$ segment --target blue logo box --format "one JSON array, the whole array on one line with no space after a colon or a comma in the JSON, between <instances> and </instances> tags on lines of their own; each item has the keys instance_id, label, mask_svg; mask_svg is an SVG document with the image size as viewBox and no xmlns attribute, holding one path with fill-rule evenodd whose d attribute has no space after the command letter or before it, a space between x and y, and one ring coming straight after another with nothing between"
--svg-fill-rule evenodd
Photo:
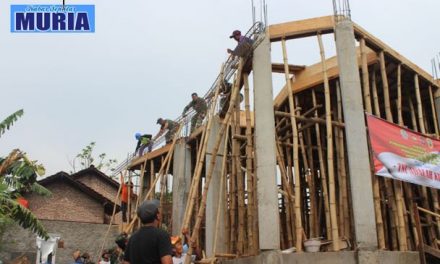
<instances>
[{"instance_id":1,"label":"blue logo box","mask_svg":"<svg viewBox=\"0 0 440 264\"><path fill-rule=\"evenodd\" d=\"M11 5L11 32L16 33L91 33L95 32L95 5L65 5L64 7L61 5Z\"/></svg>"}]
</instances>

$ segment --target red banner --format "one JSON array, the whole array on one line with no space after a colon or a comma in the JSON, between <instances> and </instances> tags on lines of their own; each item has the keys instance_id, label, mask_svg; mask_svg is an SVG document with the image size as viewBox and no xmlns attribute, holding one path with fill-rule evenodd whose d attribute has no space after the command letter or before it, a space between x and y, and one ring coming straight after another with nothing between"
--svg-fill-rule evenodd
<instances>
[{"instance_id":1,"label":"red banner","mask_svg":"<svg viewBox=\"0 0 440 264\"><path fill-rule=\"evenodd\" d=\"M370 141L372 146L375 171L376 175L392 178L438 189L440 188L440 141L409 130L371 115L367 114L367 121Z\"/></svg>"}]
</instances>

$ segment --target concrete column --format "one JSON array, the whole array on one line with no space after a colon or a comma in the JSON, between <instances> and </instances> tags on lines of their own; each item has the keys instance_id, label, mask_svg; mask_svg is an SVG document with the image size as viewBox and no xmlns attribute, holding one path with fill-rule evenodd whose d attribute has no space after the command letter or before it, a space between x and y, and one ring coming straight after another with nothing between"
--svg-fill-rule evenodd
<instances>
[{"instance_id":1,"label":"concrete column","mask_svg":"<svg viewBox=\"0 0 440 264\"><path fill-rule=\"evenodd\" d=\"M181 228L184 215L184 212L188 199L189 192L191 184L191 152L184 139L181 139L176 143L173 155L173 186L172 193L173 191L172 224L172 231L173 235L181 235Z\"/></svg>"},{"instance_id":2,"label":"concrete column","mask_svg":"<svg viewBox=\"0 0 440 264\"><path fill-rule=\"evenodd\" d=\"M213 250L215 230L218 206L220 206L219 195L221 183L221 177L222 157L224 145L225 144L221 143L218 152L216 163L209 188L206 207L206 230L205 234L206 244L206 253L208 257L213 257ZM220 216L217 231L217 248L216 252L221 253L227 252L226 229L223 215L225 211L224 192L220 196L221 201ZM213 121L211 132L208 138L207 151L205 161L206 168L208 168L212 158L211 154L215 145L216 137L219 132L221 122L217 115Z\"/></svg>"},{"instance_id":3,"label":"concrete column","mask_svg":"<svg viewBox=\"0 0 440 264\"><path fill-rule=\"evenodd\" d=\"M254 50L253 61L254 106L255 122L255 161L257 181L258 214L259 228L259 242L261 250L276 250L280 248L280 230L279 221L278 198L276 175L275 129L273 102L272 72L271 65L271 45L269 39L268 33L266 33L266 37L258 47Z\"/></svg>"},{"instance_id":4,"label":"concrete column","mask_svg":"<svg viewBox=\"0 0 440 264\"><path fill-rule=\"evenodd\" d=\"M354 221L354 226L357 246L359 250L377 250L377 238L371 178L371 173L367 140L365 120L363 106L361 85L355 47L355 40L352 21L348 20L338 23L335 28L336 40L336 44L340 74L340 80L342 100L345 123L345 127L347 147L351 188L352 205Z\"/></svg>"}]
</instances>

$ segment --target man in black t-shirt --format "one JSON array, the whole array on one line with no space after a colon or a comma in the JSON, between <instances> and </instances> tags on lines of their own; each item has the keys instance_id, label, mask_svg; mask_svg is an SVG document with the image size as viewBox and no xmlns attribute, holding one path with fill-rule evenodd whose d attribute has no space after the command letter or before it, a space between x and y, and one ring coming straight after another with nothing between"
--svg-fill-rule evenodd
<instances>
[{"instance_id":1,"label":"man in black t-shirt","mask_svg":"<svg viewBox=\"0 0 440 264\"><path fill-rule=\"evenodd\" d=\"M161 216L159 210L159 200L149 200L143 202L139 207L137 211L138 216L143 226L131 236L125 249L124 264L172 264L172 247L169 234L158 227Z\"/></svg>"}]
</instances>

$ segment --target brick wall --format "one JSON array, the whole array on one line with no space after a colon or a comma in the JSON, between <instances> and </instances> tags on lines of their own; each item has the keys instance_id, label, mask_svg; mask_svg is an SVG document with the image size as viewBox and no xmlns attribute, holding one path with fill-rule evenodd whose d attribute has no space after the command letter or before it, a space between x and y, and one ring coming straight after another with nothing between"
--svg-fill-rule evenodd
<instances>
[{"instance_id":1,"label":"brick wall","mask_svg":"<svg viewBox=\"0 0 440 264\"><path fill-rule=\"evenodd\" d=\"M111 185L100 177L95 175L80 175L76 180L84 184L102 195L108 199L112 201L115 200L118 190L119 189Z\"/></svg>"},{"instance_id":2,"label":"brick wall","mask_svg":"<svg viewBox=\"0 0 440 264\"><path fill-rule=\"evenodd\" d=\"M93 175L83 175L79 176L76 180L80 182L99 193L111 201L114 201L116 197L118 190L118 189L108 183L98 176L91 174ZM113 222L113 223L118 224L122 223L122 215L119 211L119 213L115 214L115 218ZM120 205L120 201L117 201L117 204ZM106 218L110 219L110 215Z\"/></svg>"},{"instance_id":3,"label":"brick wall","mask_svg":"<svg viewBox=\"0 0 440 264\"><path fill-rule=\"evenodd\" d=\"M108 226L103 224L81 223L58 221L42 220L42 223L50 233L59 234L64 242L64 248L57 249L56 264L67 264L73 262L72 254L77 248L82 252L87 252L93 256L97 254L101 247L104 240L105 233L107 232ZM36 236L32 233L19 227L14 225L4 234L4 239L8 240L2 247L2 252L0 252L0 258L4 263L8 263L12 259L22 254L26 254L31 259L31 263L35 263L36 253L37 250L35 245L36 241ZM115 246L114 240L117 235L118 230L117 226L113 226L111 230L105 246L106 249Z\"/></svg>"},{"instance_id":4,"label":"brick wall","mask_svg":"<svg viewBox=\"0 0 440 264\"><path fill-rule=\"evenodd\" d=\"M57 220L94 223L104 223L104 207L99 202L67 183L60 181L49 184L45 187L52 192L52 196L48 197L43 197L36 194L32 194L26 197L29 201L30 209L37 217L38 219Z\"/></svg>"}]
</instances>

